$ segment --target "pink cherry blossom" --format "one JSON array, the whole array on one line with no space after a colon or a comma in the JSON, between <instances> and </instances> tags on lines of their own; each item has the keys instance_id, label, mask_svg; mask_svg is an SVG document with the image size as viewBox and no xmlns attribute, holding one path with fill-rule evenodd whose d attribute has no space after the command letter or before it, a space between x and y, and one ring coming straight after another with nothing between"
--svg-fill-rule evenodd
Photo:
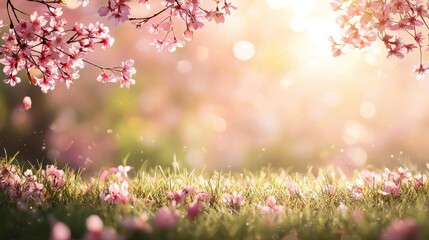
<instances>
[{"instance_id":1,"label":"pink cherry blossom","mask_svg":"<svg viewBox=\"0 0 429 240\"><path fill-rule=\"evenodd\" d=\"M237 10L237 7L235 6L230 2L229 3L225 0L224 2L224 6L222 8L224 11L226 15L231 15L231 9L233 10Z\"/></svg>"},{"instance_id":2,"label":"pink cherry blossom","mask_svg":"<svg viewBox=\"0 0 429 240\"><path fill-rule=\"evenodd\" d=\"M414 49L419 48L419 64L414 68L417 75L417 79L422 80L423 76L427 69L423 64L422 59L423 53L428 51L429 49L423 49L423 37L427 28L425 22L429 15L429 10L427 5L422 1L411 1L413 2L399 0L389 1L361 1L339 0L331 0L331 8L339 13L337 23L342 30L341 35L335 38L329 38L332 44L331 49L334 56L338 56L343 54L342 48L361 49L371 47L379 38L387 50L387 58L404 58L406 54L410 54ZM412 38L402 38L403 35L408 35Z\"/></svg>"},{"instance_id":3,"label":"pink cherry blossom","mask_svg":"<svg viewBox=\"0 0 429 240\"><path fill-rule=\"evenodd\" d=\"M181 40L179 40L174 37L175 38L171 40L167 40L167 42L165 44L170 52L175 52L177 48L183 48L185 46L185 42Z\"/></svg>"},{"instance_id":4,"label":"pink cherry blossom","mask_svg":"<svg viewBox=\"0 0 429 240\"><path fill-rule=\"evenodd\" d=\"M23 99L21 109L24 110L30 110L32 105L32 101L30 97L29 96L25 96Z\"/></svg>"},{"instance_id":5,"label":"pink cherry blossom","mask_svg":"<svg viewBox=\"0 0 429 240\"><path fill-rule=\"evenodd\" d=\"M414 71L417 75L417 80L424 80L425 78L426 73L428 73L429 71L429 64L421 64L419 65L414 67Z\"/></svg>"},{"instance_id":6,"label":"pink cherry blossom","mask_svg":"<svg viewBox=\"0 0 429 240\"><path fill-rule=\"evenodd\" d=\"M4 83L14 86L23 81L18 76L21 70L25 70L30 83L40 87L41 91L45 93L54 89L58 83L63 83L69 88L80 75L79 71L85 67L85 63L102 70L104 75L99 76L98 81L103 82L115 82L116 78L110 77L116 74L120 75L120 85L127 88L136 82L130 77L135 73L135 69L131 66L133 62L128 60L120 67L103 67L84 59L88 54L94 51L97 45L104 49L113 45L114 40L109 34L109 29L103 24L98 22L85 25L78 22L70 26L63 16L63 9L58 6L62 1L32 1L28 4L43 4L45 7L28 14L11 4L6 5L8 12L12 12L17 18L9 18L11 28L3 34L0 49L0 63L5 74ZM127 12L127 8L122 2L109 1L121 16ZM39 70L42 75L36 77L32 72L33 68ZM89 0L82 0L82 4L87 5Z\"/></svg>"},{"instance_id":7,"label":"pink cherry blossom","mask_svg":"<svg viewBox=\"0 0 429 240\"><path fill-rule=\"evenodd\" d=\"M129 88L130 86L135 84L135 80L130 77L136 73L136 71L134 67L133 68L134 62L134 60L128 60L126 61L121 63L121 76L119 79L120 84L121 88L124 87L125 87Z\"/></svg>"},{"instance_id":8,"label":"pink cherry blossom","mask_svg":"<svg viewBox=\"0 0 429 240\"><path fill-rule=\"evenodd\" d=\"M195 201L199 201L208 203L212 199L212 195L208 193L208 192L204 190L200 190L193 198L194 203Z\"/></svg>"}]
</instances>

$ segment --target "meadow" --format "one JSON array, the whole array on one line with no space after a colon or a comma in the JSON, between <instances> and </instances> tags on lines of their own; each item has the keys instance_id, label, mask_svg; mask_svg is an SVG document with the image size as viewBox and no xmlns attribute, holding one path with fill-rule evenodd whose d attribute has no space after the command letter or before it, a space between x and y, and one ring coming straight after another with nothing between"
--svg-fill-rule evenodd
<instances>
[{"instance_id":1,"label":"meadow","mask_svg":"<svg viewBox=\"0 0 429 240\"><path fill-rule=\"evenodd\" d=\"M6 239L285 239L429 239L427 207L429 198L428 192L427 169L398 168L357 171L351 176L347 176L337 169L329 168L321 170L309 169L305 175L282 169L264 168L258 171L224 172L193 171L179 166L178 162L173 162L171 167L148 167L144 164L138 168L132 168L126 164L104 169L94 176L84 176L81 171L68 168L60 169L53 165L39 166L21 165L13 158L3 158L0 163L0 217L1 235Z\"/></svg>"}]
</instances>

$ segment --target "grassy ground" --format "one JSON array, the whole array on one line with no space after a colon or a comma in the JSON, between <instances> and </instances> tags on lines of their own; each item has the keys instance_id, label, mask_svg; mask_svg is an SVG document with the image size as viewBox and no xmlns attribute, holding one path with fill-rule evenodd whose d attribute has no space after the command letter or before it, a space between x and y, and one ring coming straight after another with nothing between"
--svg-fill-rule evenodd
<instances>
[{"instance_id":1,"label":"grassy ground","mask_svg":"<svg viewBox=\"0 0 429 240\"><path fill-rule=\"evenodd\" d=\"M66 168L61 170L51 166L30 168L31 172L21 168L15 161L3 159L0 163L0 239L196 239L403 239L429 239L428 194L429 186L426 180L427 171L420 172L415 169L405 169L356 172L354 178L347 178L338 171L331 169L322 170L317 174L298 174L266 168L256 172L244 171L240 173L198 172L181 169L175 164L169 169L153 168L129 169L123 166L109 168L90 178L83 178L80 173Z\"/></svg>"}]
</instances>

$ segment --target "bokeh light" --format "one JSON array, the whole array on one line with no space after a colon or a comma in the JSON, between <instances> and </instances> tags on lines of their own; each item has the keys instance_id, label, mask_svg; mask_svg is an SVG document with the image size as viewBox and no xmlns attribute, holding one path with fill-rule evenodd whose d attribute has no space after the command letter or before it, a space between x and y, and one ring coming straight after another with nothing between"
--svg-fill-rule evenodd
<instances>
[{"instance_id":1,"label":"bokeh light","mask_svg":"<svg viewBox=\"0 0 429 240\"><path fill-rule=\"evenodd\" d=\"M411 68L418 57L411 55L401 61L385 59L385 49L376 44L373 48L348 53L340 58L331 57L328 35L336 33L335 17L328 2L311 0L294 1L290 0L236 0L239 10L226 19L225 25L212 23L195 33L194 40L175 53L157 52L150 44L152 36L129 25L114 26L112 21L107 23L116 37L114 48L110 51L101 51L92 55L89 59L103 65L116 65L123 59L134 58L137 64L136 86L129 90L119 88L115 85L101 85L95 81L97 69L81 72L81 77L69 90L61 87L46 95L30 85L22 84L14 88L0 84L0 146L12 155L19 151L19 156L24 160L47 162L57 161L62 164L96 170L99 166L117 164L127 157L129 164L137 166L146 160L149 165L171 165L174 155L181 164L195 168L218 169L257 168L268 165L305 171L308 166L322 166L333 165L351 171L369 164L383 166L396 165L405 161L424 165L427 161L427 122L429 118L429 82L416 80ZM70 21L93 21L96 16L89 14L97 10L97 1L91 1L87 8L80 9L78 14L72 10L64 10ZM30 111L19 111L20 102L25 94L32 97L33 105Z\"/></svg>"}]
</instances>

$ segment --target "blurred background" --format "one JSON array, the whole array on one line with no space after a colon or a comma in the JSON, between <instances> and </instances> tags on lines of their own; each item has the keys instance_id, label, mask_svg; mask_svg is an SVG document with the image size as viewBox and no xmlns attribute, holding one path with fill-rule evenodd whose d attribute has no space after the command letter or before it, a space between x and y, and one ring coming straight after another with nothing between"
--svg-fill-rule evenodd
<instances>
[{"instance_id":1,"label":"blurred background","mask_svg":"<svg viewBox=\"0 0 429 240\"><path fill-rule=\"evenodd\" d=\"M416 81L412 66L418 62L418 55L409 55L402 61L386 60L386 51L379 45L364 51L348 53L345 57L332 58L327 38L338 31L335 25L336 14L331 11L328 1L306 0L233 0L239 9L222 24L211 23L195 33L194 40L174 53L165 52L159 53L149 44L153 38L146 30L140 32L128 23L115 28L112 21L107 22L115 38L114 48L93 54L87 59L103 65L119 65L122 60L134 58L138 72L135 76L137 83L130 89L122 89L116 84L100 84L95 81L99 71L88 66L81 73L81 78L69 89L59 85L55 91L44 94L37 88L23 82L15 88L0 83L0 147L10 156L18 152L18 158L24 161L65 164L94 171L103 166L119 165L126 156L130 165L137 167L146 161L151 165L171 166L174 156L181 166L199 169L256 169L268 165L302 171L309 167L335 166L347 171L372 165L381 166L396 166L408 163L423 165L428 161L429 137L429 81ZM90 22L101 3L93 0L87 8L64 11L70 22L79 21ZM33 108L27 112L18 110L25 94L33 98ZM74 8L75 4L71 3L67 7Z\"/></svg>"}]
</instances>

